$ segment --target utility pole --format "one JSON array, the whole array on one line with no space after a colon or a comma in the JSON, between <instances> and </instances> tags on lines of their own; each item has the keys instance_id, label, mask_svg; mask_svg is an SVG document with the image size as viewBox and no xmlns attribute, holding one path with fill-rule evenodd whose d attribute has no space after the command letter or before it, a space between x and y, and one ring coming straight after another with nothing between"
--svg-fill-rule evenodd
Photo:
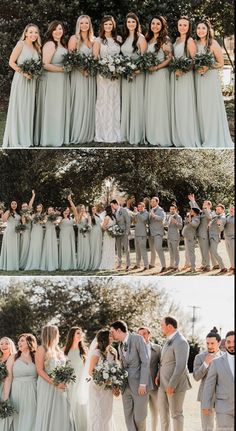
<instances>
[{"instance_id":1,"label":"utility pole","mask_svg":"<svg viewBox=\"0 0 236 431\"><path fill-rule=\"evenodd\" d=\"M194 333L196 318L196 309L200 309L202 307L193 306L189 306L189 308L192 308L192 319L191 317L192 325L192 338L194 337Z\"/></svg>"}]
</instances>

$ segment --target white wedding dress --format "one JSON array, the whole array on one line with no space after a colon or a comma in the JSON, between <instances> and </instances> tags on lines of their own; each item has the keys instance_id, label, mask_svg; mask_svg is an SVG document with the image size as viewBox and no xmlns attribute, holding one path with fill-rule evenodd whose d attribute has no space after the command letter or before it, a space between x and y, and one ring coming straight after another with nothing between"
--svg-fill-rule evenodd
<instances>
[{"instance_id":1,"label":"white wedding dress","mask_svg":"<svg viewBox=\"0 0 236 431\"><path fill-rule=\"evenodd\" d=\"M116 259L115 252L115 246L116 242L114 238L109 235L105 229L103 237L102 252L102 256L100 265L99 269L102 270L114 270L115 268L115 257ZM107 228L116 224L115 220L110 219L108 223Z\"/></svg>"},{"instance_id":2,"label":"white wedding dress","mask_svg":"<svg viewBox=\"0 0 236 431\"><path fill-rule=\"evenodd\" d=\"M103 387L96 385L92 379L89 385L89 389L88 412L88 431L116 431L115 426L113 420L113 394L111 390L104 390ZM90 353L94 356L100 357L98 363L103 360L100 351L97 349ZM108 352L107 357L108 362L114 362L114 356Z\"/></svg>"}]
</instances>

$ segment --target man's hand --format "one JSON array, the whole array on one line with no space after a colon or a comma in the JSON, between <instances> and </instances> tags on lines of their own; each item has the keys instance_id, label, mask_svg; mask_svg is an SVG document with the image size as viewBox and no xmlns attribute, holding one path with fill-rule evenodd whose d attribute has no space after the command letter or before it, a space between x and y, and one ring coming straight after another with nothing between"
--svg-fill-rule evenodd
<instances>
[{"instance_id":1,"label":"man's hand","mask_svg":"<svg viewBox=\"0 0 236 431\"><path fill-rule=\"evenodd\" d=\"M171 387L167 387L166 390L167 395L172 396L174 392L174 388Z\"/></svg>"},{"instance_id":2,"label":"man's hand","mask_svg":"<svg viewBox=\"0 0 236 431\"><path fill-rule=\"evenodd\" d=\"M140 385L138 389L138 395L142 396L145 395L146 395L147 391L146 390L146 386L142 385Z\"/></svg>"},{"instance_id":3,"label":"man's hand","mask_svg":"<svg viewBox=\"0 0 236 431\"><path fill-rule=\"evenodd\" d=\"M211 410L209 409L203 409L203 415L205 416L209 416L211 412Z\"/></svg>"},{"instance_id":4,"label":"man's hand","mask_svg":"<svg viewBox=\"0 0 236 431\"><path fill-rule=\"evenodd\" d=\"M207 365L211 364L211 363L213 360L214 359L214 355L209 354L205 357L204 361Z\"/></svg>"}]
</instances>

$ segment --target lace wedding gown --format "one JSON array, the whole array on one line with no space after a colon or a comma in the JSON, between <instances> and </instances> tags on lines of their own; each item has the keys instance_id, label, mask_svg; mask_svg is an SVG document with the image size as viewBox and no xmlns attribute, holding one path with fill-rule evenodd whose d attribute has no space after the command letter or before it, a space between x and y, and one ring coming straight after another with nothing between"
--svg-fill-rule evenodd
<instances>
[{"instance_id":1,"label":"lace wedding gown","mask_svg":"<svg viewBox=\"0 0 236 431\"><path fill-rule=\"evenodd\" d=\"M103 236L102 254L101 263L99 269L102 270L113 270L115 267L115 238L111 237L107 232L106 229ZM108 223L107 228L116 224L115 220L110 219Z\"/></svg>"}]
</instances>

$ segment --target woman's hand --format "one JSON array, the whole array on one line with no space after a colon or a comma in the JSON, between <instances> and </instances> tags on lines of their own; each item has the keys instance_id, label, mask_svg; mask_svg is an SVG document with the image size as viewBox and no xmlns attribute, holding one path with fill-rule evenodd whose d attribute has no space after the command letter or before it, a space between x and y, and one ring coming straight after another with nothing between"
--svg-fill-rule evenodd
<instances>
[{"instance_id":1,"label":"woman's hand","mask_svg":"<svg viewBox=\"0 0 236 431\"><path fill-rule=\"evenodd\" d=\"M178 69L178 71L177 69L175 73L176 77L180 77L184 75L186 73L184 72L183 71Z\"/></svg>"},{"instance_id":2,"label":"woman's hand","mask_svg":"<svg viewBox=\"0 0 236 431\"><path fill-rule=\"evenodd\" d=\"M59 383L59 384L55 386L59 389L66 390L67 389L67 385L64 383Z\"/></svg>"},{"instance_id":3,"label":"woman's hand","mask_svg":"<svg viewBox=\"0 0 236 431\"><path fill-rule=\"evenodd\" d=\"M158 66L159 65L155 66L148 67L150 68L148 69L150 72L154 72L158 70L159 69Z\"/></svg>"},{"instance_id":4,"label":"woman's hand","mask_svg":"<svg viewBox=\"0 0 236 431\"><path fill-rule=\"evenodd\" d=\"M197 73L201 75L205 74L209 69L209 67L207 66L202 66L201 68L197 70Z\"/></svg>"},{"instance_id":5,"label":"woman's hand","mask_svg":"<svg viewBox=\"0 0 236 431\"><path fill-rule=\"evenodd\" d=\"M26 79L31 80L32 80L32 76L26 73L22 73L22 74Z\"/></svg>"},{"instance_id":6,"label":"woman's hand","mask_svg":"<svg viewBox=\"0 0 236 431\"><path fill-rule=\"evenodd\" d=\"M113 387L112 392L115 397L118 397L120 394L120 389L118 388L114 388Z\"/></svg>"}]
</instances>

